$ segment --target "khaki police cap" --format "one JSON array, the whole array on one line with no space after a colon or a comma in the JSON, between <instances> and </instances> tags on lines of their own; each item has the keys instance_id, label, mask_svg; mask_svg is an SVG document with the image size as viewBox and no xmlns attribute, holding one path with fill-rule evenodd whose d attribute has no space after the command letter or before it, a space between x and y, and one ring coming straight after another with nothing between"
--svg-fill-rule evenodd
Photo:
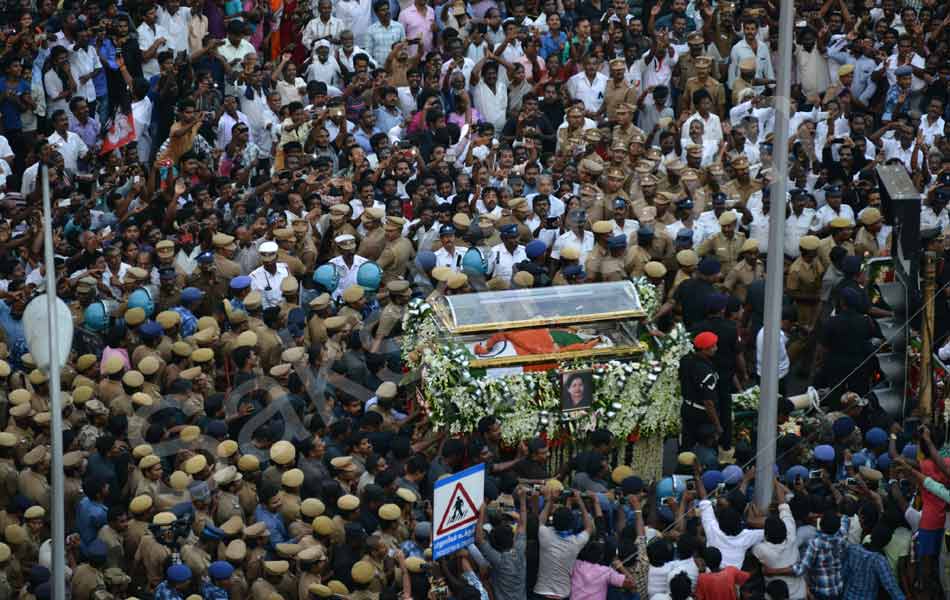
<instances>
[{"instance_id":1,"label":"khaki police cap","mask_svg":"<svg viewBox=\"0 0 950 600\"><path fill-rule=\"evenodd\" d=\"M817 250L820 244L820 239L816 236L811 235L801 236L799 243L800 248L807 251L812 251Z\"/></svg>"},{"instance_id":2,"label":"khaki police cap","mask_svg":"<svg viewBox=\"0 0 950 600\"><path fill-rule=\"evenodd\" d=\"M134 447L132 451L133 457L137 459L140 459L150 454L154 453L151 445L147 444L141 444Z\"/></svg>"},{"instance_id":3,"label":"khaki police cap","mask_svg":"<svg viewBox=\"0 0 950 600\"><path fill-rule=\"evenodd\" d=\"M214 352L209 348L201 348L194 350L191 354L191 360L196 363L200 364L207 363L211 362L214 358Z\"/></svg>"},{"instance_id":4,"label":"khaki police cap","mask_svg":"<svg viewBox=\"0 0 950 600\"><path fill-rule=\"evenodd\" d=\"M649 261L644 267L644 271L648 277L657 279L664 277L667 273L666 266L657 261Z\"/></svg>"},{"instance_id":5,"label":"khaki police cap","mask_svg":"<svg viewBox=\"0 0 950 600\"><path fill-rule=\"evenodd\" d=\"M337 507L342 510L351 511L356 510L360 505L360 499L356 496L349 494L347 494L340 497L337 502Z\"/></svg>"},{"instance_id":6,"label":"khaki police cap","mask_svg":"<svg viewBox=\"0 0 950 600\"><path fill-rule=\"evenodd\" d=\"M153 503L151 496L143 494L135 497L130 501L129 510L134 514L142 514L149 510L152 507Z\"/></svg>"},{"instance_id":7,"label":"khaki police cap","mask_svg":"<svg viewBox=\"0 0 950 600\"><path fill-rule=\"evenodd\" d=\"M121 357L114 355L108 358L102 366L103 373L106 375L113 375L122 371L124 367L124 363Z\"/></svg>"},{"instance_id":8,"label":"khaki police cap","mask_svg":"<svg viewBox=\"0 0 950 600\"><path fill-rule=\"evenodd\" d=\"M10 559L11 555L11 550L9 546L5 543L0 542L0 563L6 562Z\"/></svg>"},{"instance_id":9,"label":"khaki police cap","mask_svg":"<svg viewBox=\"0 0 950 600\"><path fill-rule=\"evenodd\" d=\"M604 220L593 223L592 227L592 231L597 234L605 234L609 233L613 231L613 224L611 221Z\"/></svg>"},{"instance_id":10,"label":"khaki police cap","mask_svg":"<svg viewBox=\"0 0 950 600\"><path fill-rule=\"evenodd\" d=\"M294 446L288 441L282 440L275 443L270 450L270 457L275 463L283 465L290 464L294 460L296 453Z\"/></svg>"},{"instance_id":11,"label":"khaki police cap","mask_svg":"<svg viewBox=\"0 0 950 600\"><path fill-rule=\"evenodd\" d=\"M18 441L17 437L13 434L8 432L0 432L0 447L7 448L11 448L16 446Z\"/></svg>"},{"instance_id":12,"label":"khaki police cap","mask_svg":"<svg viewBox=\"0 0 950 600\"><path fill-rule=\"evenodd\" d=\"M241 456L238 462L238 469L244 472L253 472L260 469L260 460L254 455L250 454L246 454Z\"/></svg>"},{"instance_id":13,"label":"khaki police cap","mask_svg":"<svg viewBox=\"0 0 950 600\"><path fill-rule=\"evenodd\" d=\"M293 488L299 487L304 482L304 474L302 470L296 468L290 469L284 472L281 477L281 485Z\"/></svg>"},{"instance_id":14,"label":"khaki police cap","mask_svg":"<svg viewBox=\"0 0 950 600\"><path fill-rule=\"evenodd\" d=\"M394 521L399 519L401 515L401 512L399 508L396 504L383 504L378 510L378 514L379 518L388 521Z\"/></svg>"},{"instance_id":15,"label":"khaki police cap","mask_svg":"<svg viewBox=\"0 0 950 600\"><path fill-rule=\"evenodd\" d=\"M193 475L199 473L207 467L207 460L203 454L198 454L186 460L183 466L186 473Z\"/></svg>"},{"instance_id":16,"label":"khaki police cap","mask_svg":"<svg viewBox=\"0 0 950 600\"><path fill-rule=\"evenodd\" d=\"M759 249L759 245L757 240L753 239L747 239L743 244L740 249L740 253L753 252L758 253Z\"/></svg>"},{"instance_id":17,"label":"khaki police cap","mask_svg":"<svg viewBox=\"0 0 950 600\"><path fill-rule=\"evenodd\" d=\"M201 431L199 427L194 425L187 425L180 430L179 435L180 439L186 442L190 442L195 440L201 435Z\"/></svg>"},{"instance_id":18,"label":"khaki police cap","mask_svg":"<svg viewBox=\"0 0 950 600\"><path fill-rule=\"evenodd\" d=\"M861 223L865 225L871 225L881 220L882 216L880 212L876 207L870 207L865 209L861 215L860 218Z\"/></svg>"},{"instance_id":19,"label":"khaki police cap","mask_svg":"<svg viewBox=\"0 0 950 600\"><path fill-rule=\"evenodd\" d=\"M152 519L152 524L159 526L166 526L170 525L178 519L174 513L165 511L167 512L160 512L154 515Z\"/></svg>"},{"instance_id":20,"label":"khaki police cap","mask_svg":"<svg viewBox=\"0 0 950 600\"><path fill-rule=\"evenodd\" d=\"M171 349L173 354L181 358L186 358L190 357L193 350L191 345L183 341L178 341L173 343Z\"/></svg>"},{"instance_id":21,"label":"khaki police cap","mask_svg":"<svg viewBox=\"0 0 950 600\"><path fill-rule=\"evenodd\" d=\"M231 517L221 524L220 529L228 536L235 536L242 532L244 528L244 523L241 516L236 515Z\"/></svg>"},{"instance_id":22,"label":"khaki police cap","mask_svg":"<svg viewBox=\"0 0 950 600\"><path fill-rule=\"evenodd\" d=\"M326 293L323 293L313 299L309 303L310 307L316 310L320 310L324 309L329 306L331 299L330 295Z\"/></svg>"},{"instance_id":23,"label":"khaki police cap","mask_svg":"<svg viewBox=\"0 0 950 600\"><path fill-rule=\"evenodd\" d=\"M329 517L322 515L315 518L312 523L312 527L315 533L319 535L330 535L334 528L333 522Z\"/></svg>"},{"instance_id":24,"label":"khaki police cap","mask_svg":"<svg viewBox=\"0 0 950 600\"><path fill-rule=\"evenodd\" d=\"M126 323L131 326L137 326L146 320L146 312L140 307L136 307L127 310L124 316Z\"/></svg>"},{"instance_id":25,"label":"khaki police cap","mask_svg":"<svg viewBox=\"0 0 950 600\"><path fill-rule=\"evenodd\" d=\"M851 222L848 218L844 217L836 217L829 223L830 227L834 229L841 229L848 228L852 226Z\"/></svg>"},{"instance_id":26,"label":"khaki police cap","mask_svg":"<svg viewBox=\"0 0 950 600\"><path fill-rule=\"evenodd\" d=\"M256 291L250 291L244 299L244 305L246 309L250 310L254 310L259 309L262 305L262 297L260 293Z\"/></svg>"},{"instance_id":27,"label":"khaki police cap","mask_svg":"<svg viewBox=\"0 0 950 600\"><path fill-rule=\"evenodd\" d=\"M682 250L676 253L676 259L679 265L687 267L691 266L695 266L698 264L699 260L698 256L694 250Z\"/></svg>"},{"instance_id":28,"label":"khaki police cap","mask_svg":"<svg viewBox=\"0 0 950 600\"><path fill-rule=\"evenodd\" d=\"M9 393L8 398L11 405L16 406L30 403L32 395L27 389L19 388Z\"/></svg>"},{"instance_id":29,"label":"khaki police cap","mask_svg":"<svg viewBox=\"0 0 950 600\"><path fill-rule=\"evenodd\" d=\"M270 533L266 526L266 524L262 522L257 522L244 528L243 533L244 536L253 538L258 537L269 537Z\"/></svg>"},{"instance_id":30,"label":"khaki police cap","mask_svg":"<svg viewBox=\"0 0 950 600\"><path fill-rule=\"evenodd\" d=\"M328 587L332 590L334 594L345 596L349 594L349 591L345 584L338 580L332 580L327 583L327 587Z\"/></svg>"},{"instance_id":31,"label":"khaki police cap","mask_svg":"<svg viewBox=\"0 0 950 600\"><path fill-rule=\"evenodd\" d=\"M282 363L274 366L268 371L271 376L279 378L288 375L291 369L291 365L286 363Z\"/></svg>"},{"instance_id":32,"label":"khaki police cap","mask_svg":"<svg viewBox=\"0 0 950 600\"><path fill-rule=\"evenodd\" d=\"M144 382L144 377L142 373L136 370L132 370L125 372L122 378L123 385L133 388L137 388L142 386Z\"/></svg>"},{"instance_id":33,"label":"khaki police cap","mask_svg":"<svg viewBox=\"0 0 950 600\"><path fill-rule=\"evenodd\" d=\"M299 283L295 276L289 275L282 280L281 285L281 293L292 293L296 292L299 288Z\"/></svg>"},{"instance_id":34,"label":"khaki police cap","mask_svg":"<svg viewBox=\"0 0 950 600\"><path fill-rule=\"evenodd\" d=\"M238 449L238 445L236 441L232 440L224 440L217 445L216 452L217 456L221 458L228 458L234 455Z\"/></svg>"},{"instance_id":35,"label":"khaki police cap","mask_svg":"<svg viewBox=\"0 0 950 600\"><path fill-rule=\"evenodd\" d=\"M239 334L235 342L235 348L246 347L254 348L258 342L258 337L256 333L252 331L245 331Z\"/></svg>"},{"instance_id":36,"label":"khaki police cap","mask_svg":"<svg viewBox=\"0 0 950 600\"><path fill-rule=\"evenodd\" d=\"M46 511L43 507L36 505L28 508L24 513L24 518L28 520L35 519L41 519L45 517Z\"/></svg>"},{"instance_id":37,"label":"khaki police cap","mask_svg":"<svg viewBox=\"0 0 950 600\"><path fill-rule=\"evenodd\" d=\"M97 361L97 357L93 354L83 354L77 358L76 363L76 370L80 372L85 371L92 367Z\"/></svg>"},{"instance_id":38,"label":"khaki police cap","mask_svg":"<svg viewBox=\"0 0 950 600\"><path fill-rule=\"evenodd\" d=\"M174 471L169 478L169 483L174 490L179 491L184 491L190 485L192 478L183 471Z\"/></svg>"},{"instance_id":39,"label":"khaki police cap","mask_svg":"<svg viewBox=\"0 0 950 600\"><path fill-rule=\"evenodd\" d=\"M313 519L321 515L325 512L325 505L319 498L306 498L301 504L300 509L301 515L310 519Z\"/></svg>"},{"instance_id":40,"label":"khaki police cap","mask_svg":"<svg viewBox=\"0 0 950 600\"><path fill-rule=\"evenodd\" d=\"M277 560L275 561L264 561L264 568L267 573L274 575L281 575L287 572L289 568L289 564L288 561L282 560Z\"/></svg>"},{"instance_id":41,"label":"khaki police cap","mask_svg":"<svg viewBox=\"0 0 950 600\"><path fill-rule=\"evenodd\" d=\"M376 573L375 567L370 563L366 561L357 561L351 569L351 576L354 582L361 585L367 584L372 580Z\"/></svg>"},{"instance_id":42,"label":"khaki police cap","mask_svg":"<svg viewBox=\"0 0 950 600\"><path fill-rule=\"evenodd\" d=\"M726 211L721 214L718 220L720 225L730 225L735 223L737 219L735 213L732 211Z\"/></svg>"},{"instance_id":43,"label":"khaki police cap","mask_svg":"<svg viewBox=\"0 0 950 600\"><path fill-rule=\"evenodd\" d=\"M63 467L69 468L77 466L81 464L83 460L83 456L82 451L74 451L68 452L63 455Z\"/></svg>"},{"instance_id":44,"label":"khaki police cap","mask_svg":"<svg viewBox=\"0 0 950 600\"><path fill-rule=\"evenodd\" d=\"M405 564L407 569L410 573L421 573L426 565L426 561L421 558L413 556L414 557L409 557L405 560Z\"/></svg>"},{"instance_id":45,"label":"khaki police cap","mask_svg":"<svg viewBox=\"0 0 950 600\"><path fill-rule=\"evenodd\" d=\"M144 470L152 467L160 463L160 458L155 455L149 455L144 457L139 461L138 465L140 469Z\"/></svg>"},{"instance_id":46,"label":"khaki police cap","mask_svg":"<svg viewBox=\"0 0 950 600\"><path fill-rule=\"evenodd\" d=\"M180 377L185 380L191 381L199 377L202 373L201 366L196 366L184 370L179 373Z\"/></svg>"},{"instance_id":47,"label":"khaki police cap","mask_svg":"<svg viewBox=\"0 0 950 600\"><path fill-rule=\"evenodd\" d=\"M342 295L345 302L349 303L353 303L358 301L364 297L365 291L363 287L355 284L348 287L344 290Z\"/></svg>"},{"instance_id":48,"label":"khaki police cap","mask_svg":"<svg viewBox=\"0 0 950 600\"><path fill-rule=\"evenodd\" d=\"M578 260L580 257L580 249L575 245L567 245L561 249L560 254L560 258L566 260Z\"/></svg>"},{"instance_id":49,"label":"khaki police cap","mask_svg":"<svg viewBox=\"0 0 950 600\"><path fill-rule=\"evenodd\" d=\"M242 561L246 556L246 543L241 539L235 539L228 544L225 550L225 558L230 561Z\"/></svg>"},{"instance_id":50,"label":"khaki police cap","mask_svg":"<svg viewBox=\"0 0 950 600\"><path fill-rule=\"evenodd\" d=\"M153 375L158 371L161 366L159 359L150 355L141 359L138 364L138 370L142 375L149 376Z\"/></svg>"}]
</instances>

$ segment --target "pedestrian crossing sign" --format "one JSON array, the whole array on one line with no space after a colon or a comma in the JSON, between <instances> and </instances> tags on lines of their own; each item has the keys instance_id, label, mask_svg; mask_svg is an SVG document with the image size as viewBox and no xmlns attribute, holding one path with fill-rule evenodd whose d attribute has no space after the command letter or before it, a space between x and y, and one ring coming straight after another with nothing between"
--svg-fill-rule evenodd
<instances>
[{"instance_id":1,"label":"pedestrian crossing sign","mask_svg":"<svg viewBox=\"0 0 950 600\"><path fill-rule=\"evenodd\" d=\"M441 558L469 545L474 542L475 528L478 519L479 509L484 497L485 464L480 464L440 480L434 484L433 499L433 514L436 527L433 537L433 559Z\"/></svg>"}]
</instances>

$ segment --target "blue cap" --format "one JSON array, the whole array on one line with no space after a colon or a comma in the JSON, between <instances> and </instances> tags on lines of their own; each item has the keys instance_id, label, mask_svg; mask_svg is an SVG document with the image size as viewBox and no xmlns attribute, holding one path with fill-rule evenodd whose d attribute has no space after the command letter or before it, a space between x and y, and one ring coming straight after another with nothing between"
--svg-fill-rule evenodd
<instances>
[{"instance_id":1,"label":"blue cap","mask_svg":"<svg viewBox=\"0 0 950 600\"><path fill-rule=\"evenodd\" d=\"M566 277L582 277L585 273L582 266L579 264L571 264L563 269L563 275Z\"/></svg>"},{"instance_id":2,"label":"blue cap","mask_svg":"<svg viewBox=\"0 0 950 600\"><path fill-rule=\"evenodd\" d=\"M723 469L722 473L724 481L727 485L736 485L741 482L743 475L742 468L736 465L728 465Z\"/></svg>"},{"instance_id":3,"label":"blue cap","mask_svg":"<svg viewBox=\"0 0 950 600\"><path fill-rule=\"evenodd\" d=\"M670 477L665 477L657 485L656 489L657 499L659 499L674 496L678 496L674 479Z\"/></svg>"},{"instance_id":4,"label":"blue cap","mask_svg":"<svg viewBox=\"0 0 950 600\"><path fill-rule=\"evenodd\" d=\"M862 466L866 466L869 462L869 460L866 454L862 452L857 452L852 455L851 463L853 467L857 468Z\"/></svg>"},{"instance_id":5,"label":"blue cap","mask_svg":"<svg viewBox=\"0 0 950 600\"><path fill-rule=\"evenodd\" d=\"M608 249L619 249L626 248L627 244L627 239L625 235L617 235L610 237L607 241L607 245Z\"/></svg>"},{"instance_id":6,"label":"blue cap","mask_svg":"<svg viewBox=\"0 0 950 600\"><path fill-rule=\"evenodd\" d=\"M693 231L686 228L682 228L677 232L676 237L676 242L687 242L692 243L693 239Z\"/></svg>"},{"instance_id":7,"label":"blue cap","mask_svg":"<svg viewBox=\"0 0 950 600\"><path fill-rule=\"evenodd\" d=\"M450 225L442 225L439 230L439 236L454 236L456 232L454 226Z\"/></svg>"},{"instance_id":8,"label":"blue cap","mask_svg":"<svg viewBox=\"0 0 950 600\"><path fill-rule=\"evenodd\" d=\"M709 492L713 491L720 483L724 483L725 479L722 472L718 470L710 470L702 473L702 482L705 489Z\"/></svg>"},{"instance_id":9,"label":"blue cap","mask_svg":"<svg viewBox=\"0 0 950 600\"><path fill-rule=\"evenodd\" d=\"M886 452L877 457L877 466L879 471L885 471L892 465L892 460L889 454Z\"/></svg>"},{"instance_id":10,"label":"blue cap","mask_svg":"<svg viewBox=\"0 0 950 600\"><path fill-rule=\"evenodd\" d=\"M544 255L547 248L546 244L540 240L533 240L525 246L525 253L530 260Z\"/></svg>"},{"instance_id":11,"label":"blue cap","mask_svg":"<svg viewBox=\"0 0 950 600\"><path fill-rule=\"evenodd\" d=\"M211 495L208 483L204 481L198 481L189 488L189 491L192 499L200 502L209 500Z\"/></svg>"},{"instance_id":12,"label":"blue cap","mask_svg":"<svg viewBox=\"0 0 950 600\"><path fill-rule=\"evenodd\" d=\"M180 298L182 303L188 303L197 302L201 300L204 296L204 292L198 288L192 287L188 287L182 290Z\"/></svg>"},{"instance_id":13,"label":"blue cap","mask_svg":"<svg viewBox=\"0 0 950 600\"><path fill-rule=\"evenodd\" d=\"M231 577L235 569L228 561L215 561L210 564L208 568L208 573L211 579L220 580L225 580Z\"/></svg>"},{"instance_id":14,"label":"blue cap","mask_svg":"<svg viewBox=\"0 0 950 600\"><path fill-rule=\"evenodd\" d=\"M638 230L638 238L653 238L655 234L653 228L645 225L641 225Z\"/></svg>"},{"instance_id":15,"label":"blue cap","mask_svg":"<svg viewBox=\"0 0 950 600\"><path fill-rule=\"evenodd\" d=\"M724 310L727 305L729 296L719 293L714 293L706 297L705 308L707 312L716 312Z\"/></svg>"},{"instance_id":16,"label":"blue cap","mask_svg":"<svg viewBox=\"0 0 950 600\"><path fill-rule=\"evenodd\" d=\"M251 284L251 278L246 275L241 275L231 278L229 285L230 289L235 290L240 290L247 289Z\"/></svg>"},{"instance_id":17,"label":"blue cap","mask_svg":"<svg viewBox=\"0 0 950 600\"><path fill-rule=\"evenodd\" d=\"M162 326L153 320L148 320L140 325L137 330L140 336L146 338L153 339L161 336L163 332Z\"/></svg>"},{"instance_id":18,"label":"blue cap","mask_svg":"<svg viewBox=\"0 0 950 600\"><path fill-rule=\"evenodd\" d=\"M437 260L435 254L430 250L421 250L416 256L416 263L418 267L424 271L428 271L435 267Z\"/></svg>"},{"instance_id":19,"label":"blue cap","mask_svg":"<svg viewBox=\"0 0 950 600\"><path fill-rule=\"evenodd\" d=\"M912 460L916 459L918 451L917 445L908 443L904 447L901 452L901 455L906 458Z\"/></svg>"},{"instance_id":20,"label":"blue cap","mask_svg":"<svg viewBox=\"0 0 950 600\"><path fill-rule=\"evenodd\" d=\"M787 484L793 484L798 479L807 479L809 473L807 468L801 465L794 465L786 471L784 479Z\"/></svg>"},{"instance_id":21,"label":"blue cap","mask_svg":"<svg viewBox=\"0 0 950 600\"><path fill-rule=\"evenodd\" d=\"M717 259L709 257L704 257L698 266L698 270L701 274L709 276L710 275L714 275L721 272L721 264Z\"/></svg>"},{"instance_id":22,"label":"blue cap","mask_svg":"<svg viewBox=\"0 0 950 600\"><path fill-rule=\"evenodd\" d=\"M89 559L98 560L104 560L107 558L108 550L107 546L102 540L96 539L87 546L84 553Z\"/></svg>"},{"instance_id":23,"label":"blue cap","mask_svg":"<svg viewBox=\"0 0 950 600\"><path fill-rule=\"evenodd\" d=\"M622 197L616 197L613 202L613 207L616 208L625 208L626 206L626 200Z\"/></svg>"},{"instance_id":24,"label":"blue cap","mask_svg":"<svg viewBox=\"0 0 950 600\"><path fill-rule=\"evenodd\" d=\"M177 274L174 267L159 267L159 276L160 280L166 281L175 279Z\"/></svg>"},{"instance_id":25,"label":"blue cap","mask_svg":"<svg viewBox=\"0 0 950 600\"><path fill-rule=\"evenodd\" d=\"M842 195L842 186L835 184L834 185L830 185L825 188L826 195L837 196Z\"/></svg>"},{"instance_id":26,"label":"blue cap","mask_svg":"<svg viewBox=\"0 0 950 600\"><path fill-rule=\"evenodd\" d=\"M210 437L218 438L226 436L228 432L228 428L225 422L220 420L213 420L207 423L206 432Z\"/></svg>"},{"instance_id":27,"label":"blue cap","mask_svg":"<svg viewBox=\"0 0 950 600\"><path fill-rule=\"evenodd\" d=\"M842 416L835 421L832 426L834 437L844 437L850 434L855 428L855 422L850 416Z\"/></svg>"},{"instance_id":28,"label":"blue cap","mask_svg":"<svg viewBox=\"0 0 950 600\"><path fill-rule=\"evenodd\" d=\"M214 259L214 255L212 251L206 251L199 254L197 258L197 262L203 264L208 264L212 263Z\"/></svg>"},{"instance_id":29,"label":"blue cap","mask_svg":"<svg viewBox=\"0 0 950 600\"><path fill-rule=\"evenodd\" d=\"M865 440L869 447L879 447L887 444L888 439L888 435L882 428L874 427L867 431L865 435Z\"/></svg>"},{"instance_id":30,"label":"blue cap","mask_svg":"<svg viewBox=\"0 0 950 600\"><path fill-rule=\"evenodd\" d=\"M913 71L912 67L908 65L903 66L899 67L895 70L895 76L908 76L913 75Z\"/></svg>"},{"instance_id":31,"label":"blue cap","mask_svg":"<svg viewBox=\"0 0 950 600\"><path fill-rule=\"evenodd\" d=\"M203 528L201 532L200 537L204 539L217 540L224 539L225 535L224 531L219 528L215 526L206 524Z\"/></svg>"},{"instance_id":32,"label":"blue cap","mask_svg":"<svg viewBox=\"0 0 950 600\"><path fill-rule=\"evenodd\" d=\"M192 575L191 569L186 564L177 563L168 567L166 574L168 580L173 583L182 583L191 579Z\"/></svg>"},{"instance_id":33,"label":"blue cap","mask_svg":"<svg viewBox=\"0 0 950 600\"><path fill-rule=\"evenodd\" d=\"M841 269L844 274L851 275L859 273L861 269L862 263L861 257L848 255L843 259Z\"/></svg>"},{"instance_id":34,"label":"blue cap","mask_svg":"<svg viewBox=\"0 0 950 600\"><path fill-rule=\"evenodd\" d=\"M676 203L676 208L679 210L692 210L694 206L693 201L689 198L685 198L680 200Z\"/></svg>"},{"instance_id":35,"label":"blue cap","mask_svg":"<svg viewBox=\"0 0 950 600\"><path fill-rule=\"evenodd\" d=\"M623 479L621 486L625 494L631 494L640 493L645 487L643 480L637 476L631 476Z\"/></svg>"},{"instance_id":36,"label":"blue cap","mask_svg":"<svg viewBox=\"0 0 950 600\"><path fill-rule=\"evenodd\" d=\"M815 447L814 454L815 459L821 462L832 462L835 457L835 451L833 447L829 445L820 445Z\"/></svg>"},{"instance_id":37,"label":"blue cap","mask_svg":"<svg viewBox=\"0 0 950 600\"><path fill-rule=\"evenodd\" d=\"M712 199L713 205L725 205L727 198L727 194L720 192L714 194Z\"/></svg>"},{"instance_id":38,"label":"blue cap","mask_svg":"<svg viewBox=\"0 0 950 600\"><path fill-rule=\"evenodd\" d=\"M509 223L500 227L500 236L503 238L507 238L516 237L518 234L518 229L517 225L513 223Z\"/></svg>"},{"instance_id":39,"label":"blue cap","mask_svg":"<svg viewBox=\"0 0 950 600\"><path fill-rule=\"evenodd\" d=\"M287 319L287 329L293 337L299 337L303 335L306 324L306 313L303 308L297 307L288 312Z\"/></svg>"}]
</instances>

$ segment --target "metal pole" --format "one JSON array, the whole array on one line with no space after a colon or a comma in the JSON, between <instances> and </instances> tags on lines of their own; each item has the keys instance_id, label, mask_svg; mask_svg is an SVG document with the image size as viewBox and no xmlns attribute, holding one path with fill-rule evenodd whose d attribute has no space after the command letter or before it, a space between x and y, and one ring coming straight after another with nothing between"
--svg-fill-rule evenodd
<instances>
[{"instance_id":1,"label":"metal pole","mask_svg":"<svg viewBox=\"0 0 950 600\"><path fill-rule=\"evenodd\" d=\"M933 343L936 254L929 251L924 253L923 260L923 282L922 291L924 304L921 327L921 339L919 385L919 405L920 417L924 423L931 423L933 415L933 382L932 361Z\"/></svg>"},{"instance_id":2,"label":"metal pole","mask_svg":"<svg viewBox=\"0 0 950 600\"><path fill-rule=\"evenodd\" d=\"M56 272L54 254L52 228L52 217L48 167L44 165L42 169L43 214L44 236L44 254L47 302L47 319L49 328L50 350L49 379L51 414L51 502L52 530L51 535L53 600L65 600L65 551L63 441L62 405L60 395L59 336L57 318Z\"/></svg>"},{"instance_id":3,"label":"metal pole","mask_svg":"<svg viewBox=\"0 0 950 600\"><path fill-rule=\"evenodd\" d=\"M775 457L775 439L777 431L778 366L783 288L784 246L784 234L786 214L786 197L788 186L788 149L791 67L794 8L792 0L781 0L779 26L779 62L776 77L774 140L773 180L770 196L771 200L764 314L764 347L761 386L761 397L757 427L757 447L755 503L763 511L770 505L773 487L771 483Z\"/></svg>"}]
</instances>

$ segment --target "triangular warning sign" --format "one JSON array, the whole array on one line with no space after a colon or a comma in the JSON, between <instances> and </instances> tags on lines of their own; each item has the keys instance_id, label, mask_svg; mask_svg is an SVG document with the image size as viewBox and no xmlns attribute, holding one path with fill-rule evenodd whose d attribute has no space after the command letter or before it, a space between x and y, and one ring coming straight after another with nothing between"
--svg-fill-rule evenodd
<instances>
[{"instance_id":1,"label":"triangular warning sign","mask_svg":"<svg viewBox=\"0 0 950 600\"><path fill-rule=\"evenodd\" d=\"M463 486L461 482L457 483L450 497L446 511L441 518L436 533L437 536L445 534L478 520L478 510Z\"/></svg>"}]
</instances>

